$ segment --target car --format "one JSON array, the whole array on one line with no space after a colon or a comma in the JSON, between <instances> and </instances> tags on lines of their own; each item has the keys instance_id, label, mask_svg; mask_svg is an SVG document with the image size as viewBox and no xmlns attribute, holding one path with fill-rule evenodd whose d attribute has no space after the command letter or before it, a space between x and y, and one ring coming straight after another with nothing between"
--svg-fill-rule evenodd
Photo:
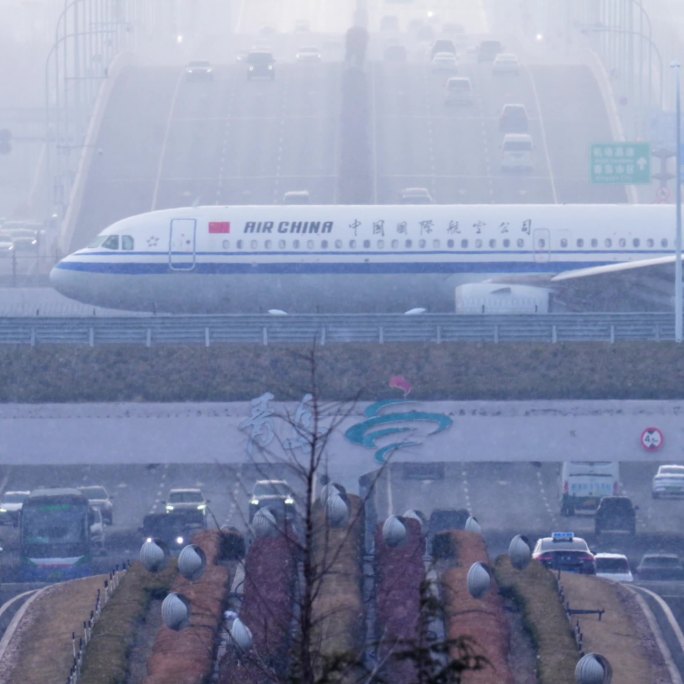
<instances>
[{"instance_id":1,"label":"car","mask_svg":"<svg viewBox=\"0 0 684 684\"><path fill-rule=\"evenodd\" d=\"M322 62L322 57L320 49L314 46L305 46L300 48L299 49L295 56L296 61L301 62Z\"/></svg>"},{"instance_id":2,"label":"car","mask_svg":"<svg viewBox=\"0 0 684 684\"><path fill-rule=\"evenodd\" d=\"M596 571L595 558L587 543L583 538L575 536L573 532L554 532L551 536L538 539L531 557L546 567L555 570L594 575Z\"/></svg>"},{"instance_id":3,"label":"car","mask_svg":"<svg viewBox=\"0 0 684 684\"><path fill-rule=\"evenodd\" d=\"M526 133L506 133L503 138L501 146L501 163L500 167L502 172L530 172L533 168L533 151L534 147L532 137Z\"/></svg>"},{"instance_id":4,"label":"car","mask_svg":"<svg viewBox=\"0 0 684 684\"><path fill-rule=\"evenodd\" d=\"M8 234L11 238L16 252L35 252L38 248L39 243L38 232L30 229L15 229L17 230L8 231Z\"/></svg>"},{"instance_id":5,"label":"car","mask_svg":"<svg viewBox=\"0 0 684 684\"><path fill-rule=\"evenodd\" d=\"M445 84L445 104L472 104L474 99L471 79L468 77L459 77L453 76L448 78Z\"/></svg>"},{"instance_id":6,"label":"car","mask_svg":"<svg viewBox=\"0 0 684 684\"><path fill-rule=\"evenodd\" d=\"M445 71L455 72L458 71L458 62L455 54L450 52L437 52L431 60L431 69L438 72Z\"/></svg>"},{"instance_id":7,"label":"car","mask_svg":"<svg viewBox=\"0 0 684 684\"><path fill-rule=\"evenodd\" d=\"M496 56L504 51L501 42L497 40L493 40L484 40L479 43L476 49L477 61L480 62L493 62Z\"/></svg>"},{"instance_id":8,"label":"car","mask_svg":"<svg viewBox=\"0 0 684 684\"><path fill-rule=\"evenodd\" d=\"M265 79L274 80L275 76L275 60L272 52L264 50L253 50L248 53L244 60L248 66L247 76L248 80L257 79Z\"/></svg>"},{"instance_id":9,"label":"car","mask_svg":"<svg viewBox=\"0 0 684 684\"><path fill-rule=\"evenodd\" d=\"M390 44L385 47L383 55L383 59L386 61L395 62L406 62L407 58L407 51L405 45L395 44Z\"/></svg>"},{"instance_id":10,"label":"car","mask_svg":"<svg viewBox=\"0 0 684 684\"><path fill-rule=\"evenodd\" d=\"M26 499L30 494L30 491L20 490L8 490L1 495L0 500L0 524L4 524L16 526L18 525L20 515L23 504Z\"/></svg>"},{"instance_id":11,"label":"car","mask_svg":"<svg viewBox=\"0 0 684 684\"><path fill-rule=\"evenodd\" d=\"M11 234L4 233L0 233L0 256L8 257L12 255L15 250L14 242Z\"/></svg>"},{"instance_id":12,"label":"car","mask_svg":"<svg viewBox=\"0 0 684 684\"><path fill-rule=\"evenodd\" d=\"M194 523L206 527L207 509L210 502L204 495L200 488L195 487L191 488L173 488L169 490L166 500L163 501L166 513L182 519L189 523Z\"/></svg>"},{"instance_id":13,"label":"car","mask_svg":"<svg viewBox=\"0 0 684 684\"><path fill-rule=\"evenodd\" d=\"M154 541L160 544L171 552L178 552L191 541L192 536L198 529L197 525L188 524L187 520L182 516L167 515L166 513L153 513L144 516L142 525L139 529L144 541Z\"/></svg>"},{"instance_id":14,"label":"car","mask_svg":"<svg viewBox=\"0 0 684 684\"><path fill-rule=\"evenodd\" d=\"M399 194L399 200L401 204L433 204L434 202L432 197L427 188L421 187L408 187L401 190Z\"/></svg>"},{"instance_id":15,"label":"car","mask_svg":"<svg viewBox=\"0 0 684 684\"><path fill-rule=\"evenodd\" d=\"M519 61L517 55L513 53L500 53L495 56L492 65L492 74L519 74Z\"/></svg>"},{"instance_id":16,"label":"car","mask_svg":"<svg viewBox=\"0 0 684 684\"><path fill-rule=\"evenodd\" d=\"M504 104L499 116L499 131L506 133L524 133L528 132L529 126L529 119L525 105L521 104Z\"/></svg>"},{"instance_id":17,"label":"car","mask_svg":"<svg viewBox=\"0 0 684 684\"><path fill-rule=\"evenodd\" d=\"M267 479L256 481L252 489L249 500L249 518L250 522L258 510L263 507L267 507L276 513L280 513L288 516L294 513L295 509L295 496L289 484L284 480Z\"/></svg>"},{"instance_id":18,"label":"car","mask_svg":"<svg viewBox=\"0 0 684 684\"><path fill-rule=\"evenodd\" d=\"M101 509L103 519L106 524L113 525L113 503L112 498L108 493L105 487L100 485L89 485L78 488L86 497L89 501L90 505Z\"/></svg>"},{"instance_id":19,"label":"car","mask_svg":"<svg viewBox=\"0 0 684 684\"><path fill-rule=\"evenodd\" d=\"M185 69L186 77L190 80L201 80L213 78L213 68L210 62L206 60L192 60L187 63Z\"/></svg>"},{"instance_id":20,"label":"car","mask_svg":"<svg viewBox=\"0 0 684 684\"><path fill-rule=\"evenodd\" d=\"M661 465L652 480L652 486L651 490L652 496L655 499L665 496L677 496L684 495L684 465Z\"/></svg>"},{"instance_id":21,"label":"car","mask_svg":"<svg viewBox=\"0 0 684 684\"><path fill-rule=\"evenodd\" d=\"M633 535L636 533L636 511L639 509L633 505L631 499L626 496L607 496L601 498L595 514L595 533L599 535L606 532L615 533L627 533Z\"/></svg>"},{"instance_id":22,"label":"car","mask_svg":"<svg viewBox=\"0 0 684 684\"><path fill-rule=\"evenodd\" d=\"M595 554L596 576L619 582L632 582L634 578L627 558L625 555L617 553L602 553Z\"/></svg>"},{"instance_id":23,"label":"car","mask_svg":"<svg viewBox=\"0 0 684 684\"><path fill-rule=\"evenodd\" d=\"M430 49L430 59L432 60L436 54L445 52L450 53L455 55L457 51L453 40L449 39L439 39L435 40Z\"/></svg>"},{"instance_id":24,"label":"car","mask_svg":"<svg viewBox=\"0 0 684 684\"><path fill-rule=\"evenodd\" d=\"M106 554L105 545L105 526L101 510L99 507L91 505L89 508L89 514L88 518L90 538L91 545L102 555Z\"/></svg>"},{"instance_id":25,"label":"car","mask_svg":"<svg viewBox=\"0 0 684 684\"><path fill-rule=\"evenodd\" d=\"M298 190L296 191L288 191L283 194L282 201L283 204L310 204L310 194L308 190Z\"/></svg>"},{"instance_id":26,"label":"car","mask_svg":"<svg viewBox=\"0 0 684 684\"><path fill-rule=\"evenodd\" d=\"M684 580L684 565L678 555L669 553L650 552L643 555L636 569L636 576L638 580Z\"/></svg>"}]
</instances>

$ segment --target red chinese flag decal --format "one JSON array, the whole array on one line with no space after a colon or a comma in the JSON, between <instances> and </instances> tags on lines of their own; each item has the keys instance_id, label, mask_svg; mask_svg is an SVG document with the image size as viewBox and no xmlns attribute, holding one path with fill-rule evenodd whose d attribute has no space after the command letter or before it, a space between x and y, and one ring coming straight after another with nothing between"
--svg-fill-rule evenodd
<instances>
[{"instance_id":1,"label":"red chinese flag decal","mask_svg":"<svg viewBox=\"0 0 684 684\"><path fill-rule=\"evenodd\" d=\"M209 234L225 234L230 233L230 222L208 222L208 228Z\"/></svg>"}]
</instances>

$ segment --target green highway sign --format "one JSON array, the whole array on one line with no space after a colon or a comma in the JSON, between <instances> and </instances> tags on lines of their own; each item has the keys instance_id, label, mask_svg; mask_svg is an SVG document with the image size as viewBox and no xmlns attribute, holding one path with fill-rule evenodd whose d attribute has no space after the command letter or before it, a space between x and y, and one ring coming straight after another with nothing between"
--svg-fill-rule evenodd
<instances>
[{"instance_id":1,"label":"green highway sign","mask_svg":"<svg viewBox=\"0 0 684 684\"><path fill-rule=\"evenodd\" d=\"M595 184L643 184L651 182L651 174L650 165L651 155L649 143L637 143L626 142L622 143L591 144L590 170L591 182Z\"/></svg>"}]
</instances>

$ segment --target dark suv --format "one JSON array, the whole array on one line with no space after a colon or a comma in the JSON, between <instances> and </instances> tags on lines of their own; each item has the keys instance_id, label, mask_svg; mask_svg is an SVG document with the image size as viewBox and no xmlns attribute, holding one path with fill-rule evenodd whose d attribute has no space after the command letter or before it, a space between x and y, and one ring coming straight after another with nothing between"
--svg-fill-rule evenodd
<instances>
[{"instance_id":1,"label":"dark suv","mask_svg":"<svg viewBox=\"0 0 684 684\"><path fill-rule=\"evenodd\" d=\"M636 513L637 507L634 506L629 498L625 496L608 496L601 499L595 514L595 533L598 535L605 532L613 532L626 533L634 535L636 531Z\"/></svg>"},{"instance_id":2,"label":"dark suv","mask_svg":"<svg viewBox=\"0 0 684 684\"><path fill-rule=\"evenodd\" d=\"M272 80L275 78L275 60L273 54L269 51L250 51L244 59L248 66L247 77L249 81L255 78L269 79Z\"/></svg>"}]
</instances>

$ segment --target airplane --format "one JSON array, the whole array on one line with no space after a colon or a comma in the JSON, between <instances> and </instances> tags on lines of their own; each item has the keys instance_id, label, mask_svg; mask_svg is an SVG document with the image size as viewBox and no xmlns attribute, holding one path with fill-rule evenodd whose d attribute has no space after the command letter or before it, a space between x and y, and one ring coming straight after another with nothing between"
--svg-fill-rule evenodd
<instances>
[{"instance_id":1,"label":"airplane","mask_svg":"<svg viewBox=\"0 0 684 684\"><path fill-rule=\"evenodd\" d=\"M176 313L293 313L454 312L456 289L467 284L484 294L496 287L546 292L579 291L584 302L604 301L624 309L628 294L644 294L643 286L662 280L653 295L658 307L672 306L675 239L675 210L669 205L620 205L465 204L461 205L339 205L201 206L158 210L125 218L107 227L87 246L58 261L50 273L51 284L63 295L87 304L124 310Z\"/></svg>"}]
</instances>

